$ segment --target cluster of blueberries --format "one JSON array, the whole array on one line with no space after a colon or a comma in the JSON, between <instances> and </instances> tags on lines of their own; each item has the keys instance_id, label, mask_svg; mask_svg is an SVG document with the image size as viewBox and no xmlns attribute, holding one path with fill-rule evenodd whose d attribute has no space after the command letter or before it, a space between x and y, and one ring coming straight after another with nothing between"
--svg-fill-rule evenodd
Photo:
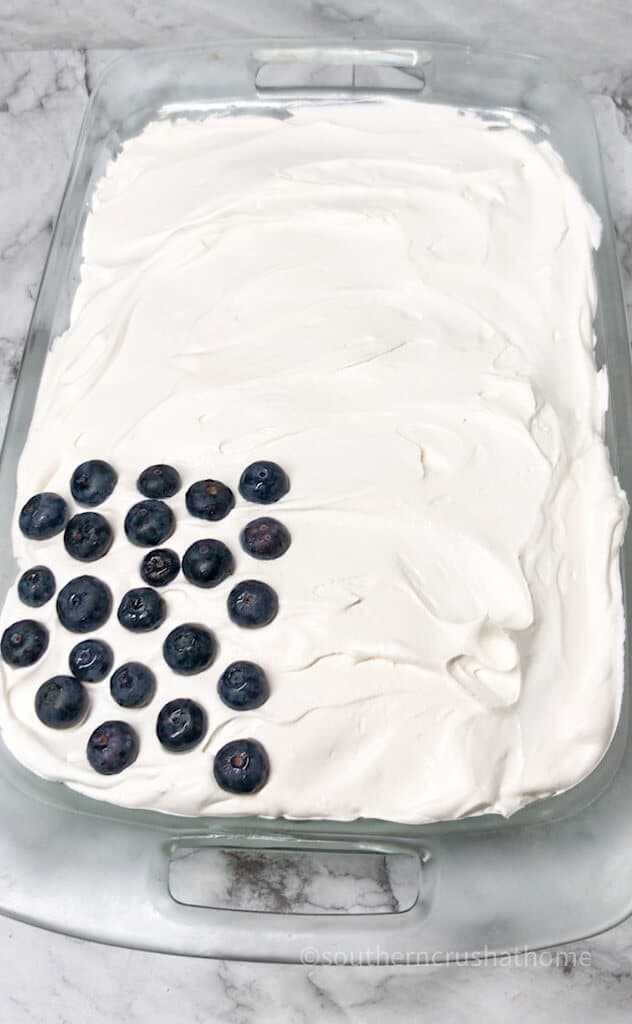
<instances>
[{"instance_id":1,"label":"cluster of blueberries","mask_svg":"<svg viewBox=\"0 0 632 1024\"><path fill-rule=\"evenodd\" d=\"M145 585L125 593L116 612L120 625L134 633L155 630L166 619L166 603L156 589L172 582L180 572L196 587L211 588L223 582L235 569L230 548L216 539L195 541L181 558L163 544L175 530L174 513L164 499L173 497L181 487L180 473L169 465L153 465L141 473L136 484L144 499L134 504L125 517L124 531L131 544L152 549L141 559L140 574ZM84 720L90 704L84 684L101 682L111 673L115 658L109 644L91 637L76 644L69 653L69 675L58 675L41 684L35 696L35 711L41 722L54 729L66 729ZM62 532L67 553L81 562L95 562L107 553L114 539L110 523L97 511L80 512L69 517L67 503L59 494L44 492L31 497L20 511L19 526L26 538L44 541ZM69 581L57 594L56 610L61 624L71 632L82 634L101 628L112 612L112 595L107 585L93 575L81 575ZM230 793L251 793L264 786L270 772L266 750L254 739L238 739L225 744L214 759L214 775L219 785ZM125 721L105 721L92 732L87 745L87 759L98 773L108 775L117 774L135 761L140 747L137 732ZM213 633L204 626L188 623L174 627L163 643L163 659L176 674L192 676L212 664L217 650ZM189 698L178 698L168 702L157 715L156 733L161 744L172 752L184 752L198 745L208 729L205 709ZM216 686L223 703L237 711L261 707L270 693L264 669L250 661L238 661L225 668ZM230 620L244 628L259 628L271 622L278 612L278 596L269 585L255 579L239 582L229 593L227 604ZM0 650L5 661L17 669L35 664L47 649L49 637L45 625L27 618L11 624L2 635ZM119 707L143 708L153 699L157 683L153 672L140 662L130 661L118 667L110 677L110 692ZM69 487L76 503L94 509L111 495L117 483L117 473L107 462L92 459L75 468ZM246 467L238 484L243 499L260 504L275 503L289 491L289 478L278 464L261 460ZM283 556L291 544L290 533L280 521L267 516L251 520L239 535L242 548L253 558L267 560ZM220 481L208 479L196 482L185 492L186 507L191 515L211 522L223 519L236 504L232 490ZM18 583L19 598L29 607L40 608L55 595L56 581L49 567L38 565L24 572Z\"/></svg>"}]
</instances>

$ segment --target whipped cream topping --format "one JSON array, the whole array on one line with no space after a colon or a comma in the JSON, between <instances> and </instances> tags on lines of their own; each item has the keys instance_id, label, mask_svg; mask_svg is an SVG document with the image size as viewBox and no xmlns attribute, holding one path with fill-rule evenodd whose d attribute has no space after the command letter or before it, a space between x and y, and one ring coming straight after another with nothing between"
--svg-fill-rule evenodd
<instances>
[{"instance_id":1,"label":"whipped cream topping","mask_svg":"<svg viewBox=\"0 0 632 1024\"><path fill-rule=\"evenodd\" d=\"M171 462L183 477L183 490L170 501L178 525L168 545L182 555L192 541L210 536L228 543L236 560L236 574L214 590L200 590L180 577L163 592L168 619L156 632L133 636L112 617L96 634L113 646L116 662L143 660L158 676L158 695L144 710L126 710L113 703L107 682L87 685L92 709L85 723L67 731L50 730L35 718L32 699L41 681L67 670L68 653L78 639L57 622L54 600L38 611L25 609L12 589L1 622L35 616L51 630L49 651L29 670L2 666L1 716L4 741L29 769L107 802L186 814L241 814L348 819L363 816L418 823L493 810L508 815L531 800L572 787L600 761L613 735L622 693L624 631L618 557L627 508L602 441L608 382L594 364L592 327L596 298L591 249L599 244L599 221L551 146L510 126L502 130L450 108L397 101L295 109L287 119L254 115L152 124L106 169L86 224L83 268L69 330L51 348L19 471L18 510L31 494L46 488L68 496L71 470L88 457L108 459L120 475L114 494L100 507L116 534L108 556L86 568L67 556L60 536L38 544L13 531L18 565L49 564L61 585L86 570L107 581L117 602L139 579L142 550L131 546L122 532L125 512L139 497L135 478L150 463ZM230 796L213 781L213 755L236 737L256 737L269 752L270 781L254 796ZM109 718L127 720L141 735L139 759L119 776L99 777L86 761L86 741L97 724ZM188 620L212 628L220 650L211 668L190 678L175 676L162 660L161 644L171 628ZM181 695L204 705L210 725L202 745L187 754L168 753L155 738L156 715L163 703ZM270 679L271 697L254 712L233 712L217 698L216 683L225 665L242 657L260 663ZM227 619L226 596L237 580L255 577L273 585L281 611L266 629L241 630ZM240 471L259 457L279 462L291 478L290 494L268 509L246 503L236 492ZM290 551L275 562L255 562L238 547L239 530L260 514L273 514L292 531ZM223 480L238 496L234 512L216 524L192 518L185 509L184 490L204 476Z\"/></svg>"}]
</instances>

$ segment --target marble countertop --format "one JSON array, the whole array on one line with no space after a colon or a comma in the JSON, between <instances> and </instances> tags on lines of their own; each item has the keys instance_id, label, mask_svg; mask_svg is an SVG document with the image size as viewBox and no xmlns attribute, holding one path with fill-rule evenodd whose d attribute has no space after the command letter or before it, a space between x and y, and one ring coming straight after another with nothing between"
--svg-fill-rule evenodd
<instances>
[{"instance_id":1,"label":"marble countertop","mask_svg":"<svg viewBox=\"0 0 632 1024\"><path fill-rule=\"evenodd\" d=\"M193 0L109 0L0 0L0 50L17 50L0 56L0 432L4 426L21 350L81 117L96 76L118 47L259 34L354 38L394 36L468 41L547 54L579 75L593 99L617 232L628 312L632 314L632 21L627 0L603 0L598 4L530 0L448 0L440 5L430 0L305 0L211 4ZM501 1022L509 1011L516 1024L562 1019L608 1023L627 1018L632 997L632 920L601 936L570 947L568 960L543 956L535 966L507 965L468 967L326 967L255 965L176 958L98 946L0 918L0 957L6 966L0 991L0 1017L15 1024L37 1021L49 1024L120 1020L135 1022L288 1022L391 1021L403 1016L448 1024L480 1017ZM278 874L265 880L274 902L281 879Z\"/></svg>"}]
</instances>

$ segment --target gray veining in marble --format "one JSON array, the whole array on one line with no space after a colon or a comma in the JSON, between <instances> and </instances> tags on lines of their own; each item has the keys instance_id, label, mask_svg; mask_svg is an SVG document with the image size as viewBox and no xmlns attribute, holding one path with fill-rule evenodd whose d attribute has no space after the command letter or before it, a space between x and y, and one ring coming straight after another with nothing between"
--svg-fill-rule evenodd
<instances>
[{"instance_id":1,"label":"gray veining in marble","mask_svg":"<svg viewBox=\"0 0 632 1024\"><path fill-rule=\"evenodd\" d=\"M420 883L419 861L413 856L371 856L349 853L332 853L315 857L301 853L240 850L224 851L211 848L191 850L185 848L172 858L169 883L172 896L184 904L233 909L247 908L253 910L284 913L325 913L335 915L345 913L394 913L409 909L416 901Z\"/></svg>"},{"instance_id":2,"label":"gray veining in marble","mask_svg":"<svg viewBox=\"0 0 632 1024\"><path fill-rule=\"evenodd\" d=\"M0 47L59 47L58 51L0 55L0 432L4 424L18 361L80 120L95 79L110 57L102 48L182 42L250 34L361 38L390 34L482 42L547 54L580 75L592 98L602 146L629 311L632 307L632 19L628 0L506 2L338 0L214 3L209 0L110 0L0 0ZM627 1020L632 994L632 921L568 951L586 954L591 963L577 966L541 962L536 966L388 968L279 967L183 959L101 947L0 918L0 1019L11 1024L73 1024L122 1020L132 1024L184 1022L318 1022L421 1020L450 1024L479 1019L535 1024L553 1019L607 1023ZM341 883L328 873L279 866L261 875L229 855L224 866L228 898L265 899L277 908L287 905L288 891L299 907L337 906ZM360 870L353 888L357 905L395 905L389 874L374 870L365 879Z\"/></svg>"}]
</instances>

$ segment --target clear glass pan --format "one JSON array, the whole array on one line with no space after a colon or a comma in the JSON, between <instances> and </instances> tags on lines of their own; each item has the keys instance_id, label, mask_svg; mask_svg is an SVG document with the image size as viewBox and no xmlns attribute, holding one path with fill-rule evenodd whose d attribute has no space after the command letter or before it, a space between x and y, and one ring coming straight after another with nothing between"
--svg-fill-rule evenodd
<instances>
[{"instance_id":1,"label":"clear glass pan","mask_svg":"<svg viewBox=\"0 0 632 1024\"><path fill-rule=\"evenodd\" d=\"M538 947L576 939L613 925L632 912L632 744L629 739L629 656L626 652L626 690L620 723L608 754L589 778L567 793L532 804L509 820L488 816L428 826L407 826L364 820L348 823L275 821L251 818L182 818L103 805L31 775L0 746L0 912L85 938L166 952L256 960L299 961L303 951L379 962L433 955L435 963L468 953ZM577 84L543 61L527 56L480 53L454 45L389 41L358 45L266 40L170 50L134 51L112 63L91 99L80 134L28 337L0 463L0 586L5 590L16 576L9 538L17 462L27 433L42 369L51 342L67 325L80 262L83 229L93 189L106 163L125 141L158 116L198 116L211 108L232 115L241 110L283 109L288 103L378 100L400 90L419 103L447 103L484 112L519 111L544 130L604 222L603 241L595 259L600 300L596 322L598 361L607 363L611 392L607 432L613 465L625 490L632 495L632 377L624 306L594 122L588 100ZM319 850L414 852L421 861L421 889L416 905L404 913L371 915L288 915L184 906L170 898L167 882L170 855L182 845ZM629 530L622 558L628 624L632 534Z\"/></svg>"}]
</instances>

